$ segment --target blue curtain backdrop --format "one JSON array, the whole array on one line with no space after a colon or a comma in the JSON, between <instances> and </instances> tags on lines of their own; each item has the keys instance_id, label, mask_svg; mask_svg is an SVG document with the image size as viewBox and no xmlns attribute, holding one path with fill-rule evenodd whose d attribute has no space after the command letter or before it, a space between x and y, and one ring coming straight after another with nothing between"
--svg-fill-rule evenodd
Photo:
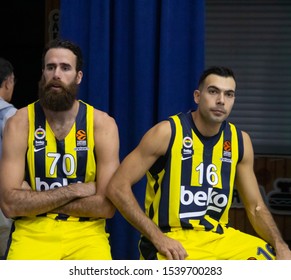
<instances>
[{"instance_id":1,"label":"blue curtain backdrop","mask_svg":"<svg viewBox=\"0 0 291 280\"><path fill-rule=\"evenodd\" d=\"M85 61L84 76L80 89L79 98L102 110L107 112L114 117L119 128L120 138L120 156L121 160L136 146L145 132L155 124L173 114L195 108L193 97L193 92L197 85L198 78L204 67L204 0L73 0L60 0L60 31L61 37L75 41L81 46ZM118 211L113 219L108 220L108 229L111 235L112 254L114 259L139 259L138 246L139 233L125 221ZM134 191L142 207L144 198L145 178L134 187Z\"/></svg>"}]
</instances>

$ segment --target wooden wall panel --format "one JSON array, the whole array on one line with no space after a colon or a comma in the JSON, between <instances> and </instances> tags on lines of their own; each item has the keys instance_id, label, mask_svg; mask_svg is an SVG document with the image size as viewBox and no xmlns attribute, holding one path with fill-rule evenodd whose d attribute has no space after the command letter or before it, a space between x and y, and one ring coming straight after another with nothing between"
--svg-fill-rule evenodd
<instances>
[{"instance_id":1,"label":"wooden wall panel","mask_svg":"<svg viewBox=\"0 0 291 280\"><path fill-rule=\"evenodd\" d=\"M275 190L275 183L278 178L285 180L291 179L291 158L279 157L255 157L254 169L259 184L262 188L263 194L265 193L267 200L267 196L270 192ZM230 224L236 228L247 233L251 234L256 235L256 234L249 221L245 212L244 208L232 208L230 211ZM280 214L272 212L272 209L270 209L274 218L283 237L286 242L291 246L291 210ZM291 193L291 186L288 191ZM290 203L291 206L291 200Z\"/></svg>"}]
</instances>

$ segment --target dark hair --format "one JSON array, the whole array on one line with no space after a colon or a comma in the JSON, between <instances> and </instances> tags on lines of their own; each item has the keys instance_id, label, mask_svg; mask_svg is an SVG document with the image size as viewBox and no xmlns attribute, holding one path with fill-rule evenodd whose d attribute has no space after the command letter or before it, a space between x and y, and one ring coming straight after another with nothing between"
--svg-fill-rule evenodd
<instances>
[{"instance_id":1,"label":"dark hair","mask_svg":"<svg viewBox=\"0 0 291 280\"><path fill-rule=\"evenodd\" d=\"M12 65L9 61L5 59L0 57L0 88L1 86L3 81L9 76L13 73L14 69Z\"/></svg>"},{"instance_id":2,"label":"dark hair","mask_svg":"<svg viewBox=\"0 0 291 280\"><path fill-rule=\"evenodd\" d=\"M198 87L202 87L201 86L207 77L212 74L217 75L223 77L232 77L235 81L235 77L233 71L229 68L222 66L212 66L204 71L200 77L199 81L198 82Z\"/></svg>"},{"instance_id":3,"label":"dark hair","mask_svg":"<svg viewBox=\"0 0 291 280\"><path fill-rule=\"evenodd\" d=\"M42 58L42 66L44 70L45 65L43 64L45 64L44 60L45 56L49 49L56 48L62 48L67 49L71 51L75 54L77 58L76 65L76 70L77 72L82 70L83 64L83 59L82 52L79 46L74 43L71 41L60 39L59 38L49 42L45 47L43 51Z\"/></svg>"}]
</instances>

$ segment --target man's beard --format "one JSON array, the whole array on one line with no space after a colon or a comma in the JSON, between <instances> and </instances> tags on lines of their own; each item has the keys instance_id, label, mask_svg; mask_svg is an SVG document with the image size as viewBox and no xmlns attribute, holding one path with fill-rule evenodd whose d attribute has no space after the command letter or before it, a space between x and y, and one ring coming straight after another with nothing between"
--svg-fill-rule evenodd
<instances>
[{"instance_id":1,"label":"man's beard","mask_svg":"<svg viewBox=\"0 0 291 280\"><path fill-rule=\"evenodd\" d=\"M66 111L72 108L73 104L76 99L78 88L78 84L73 82L67 86L60 81L56 80L50 81L47 85L43 76L39 83L39 101L42 107L52 111L56 111L57 112L62 111ZM53 89L52 86L58 86L58 90Z\"/></svg>"}]
</instances>

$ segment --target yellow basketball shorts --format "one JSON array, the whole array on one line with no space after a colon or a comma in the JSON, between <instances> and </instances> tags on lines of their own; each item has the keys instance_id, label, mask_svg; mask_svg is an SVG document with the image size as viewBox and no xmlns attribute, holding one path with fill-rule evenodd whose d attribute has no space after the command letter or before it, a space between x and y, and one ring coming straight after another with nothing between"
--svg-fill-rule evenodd
<instances>
[{"instance_id":1,"label":"yellow basketball shorts","mask_svg":"<svg viewBox=\"0 0 291 280\"><path fill-rule=\"evenodd\" d=\"M47 217L27 217L15 221L14 224L15 229L11 237L11 242L7 252L6 259L13 260L105 260L112 259L111 255L111 251L108 238L109 236L105 230L105 219L86 221L71 221L57 220Z\"/></svg>"},{"instance_id":2,"label":"yellow basketball shorts","mask_svg":"<svg viewBox=\"0 0 291 280\"><path fill-rule=\"evenodd\" d=\"M164 233L169 237L179 241L188 253L187 260L271 260L275 259L275 256L273 248L263 240L259 238L231 228L224 228L224 233L222 234L206 231L184 230L180 230ZM164 260L165 256L161 255L147 239L142 238L140 244L141 259L153 259Z\"/></svg>"}]
</instances>

